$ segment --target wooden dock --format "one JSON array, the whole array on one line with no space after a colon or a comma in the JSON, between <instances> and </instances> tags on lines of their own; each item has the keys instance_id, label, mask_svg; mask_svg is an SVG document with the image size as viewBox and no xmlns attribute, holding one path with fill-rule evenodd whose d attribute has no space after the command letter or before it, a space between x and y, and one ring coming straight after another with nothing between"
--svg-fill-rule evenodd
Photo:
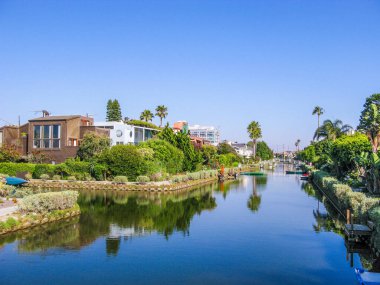
<instances>
[{"instance_id":1,"label":"wooden dock","mask_svg":"<svg viewBox=\"0 0 380 285\"><path fill-rule=\"evenodd\" d=\"M346 224L344 229L345 233L348 238L349 241L355 241L359 239L359 238L371 236L373 230L368 226L367 225L357 224Z\"/></svg>"}]
</instances>

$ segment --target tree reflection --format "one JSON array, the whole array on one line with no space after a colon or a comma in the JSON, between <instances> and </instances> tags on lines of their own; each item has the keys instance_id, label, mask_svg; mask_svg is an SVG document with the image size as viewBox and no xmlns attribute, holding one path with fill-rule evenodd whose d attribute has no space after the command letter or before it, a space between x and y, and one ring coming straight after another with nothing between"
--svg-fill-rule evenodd
<instances>
[{"instance_id":1,"label":"tree reflection","mask_svg":"<svg viewBox=\"0 0 380 285\"><path fill-rule=\"evenodd\" d=\"M81 210L81 216L73 219L46 225L26 231L17 232L0 238L0 245L19 240L17 249L21 252L44 252L52 248L79 249L92 243L101 236L106 236L105 249L108 256L116 256L120 248L121 238L129 238L155 232L162 234L168 239L174 232L181 232L185 235L189 234L190 223L194 216L205 210L211 210L217 207L210 187L202 187L197 190L180 194L169 195L165 194L141 194L137 195L123 192L82 192L78 200Z\"/></svg>"},{"instance_id":2,"label":"tree reflection","mask_svg":"<svg viewBox=\"0 0 380 285\"><path fill-rule=\"evenodd\" d=\"M258 194L260 189L264 189L264 187L263 186L267 184L267 177L265 176L253 176L252 179L252 184L253 190L247 202L247 206L252 212L256 212L259 210L261 202L261 195Z\"/></svg>"}]
</instances>

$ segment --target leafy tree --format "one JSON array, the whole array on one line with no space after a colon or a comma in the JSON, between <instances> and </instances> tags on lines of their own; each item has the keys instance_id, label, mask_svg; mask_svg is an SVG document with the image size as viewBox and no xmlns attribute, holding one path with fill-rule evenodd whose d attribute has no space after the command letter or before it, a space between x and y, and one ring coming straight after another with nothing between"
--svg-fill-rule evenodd
<instances>
[{"instance_id":1,"label":"leafy tree","mask_svg":"<svg viewBox=\"0 0 380 285\"><path fill-rule=\"evenodd\" d=\"M322 107L318 106L316 106L313 111L312 114L313 115L317 115L318 119L318 130L320 127L320 116L324 114L324 109Z\"/></svg>"},{"instance_id":2,"label":"leafy tree","mask_svg":"<svg viewBox=\"0 0 380 285\"><path fill-rule=\"evenodd\" d=\"M261 128L259 123L255 121L252 121L247 128L248 134L249 132L249 136L252 140L253 144L253 158L256 158L256 153L257 139L261 138L262 137L262 133Z\"/></svg>"},{"instance_id":3,"label":"leafy tree","mask_svg":"<svg viewBox=\"0 0 380 285\"><path fill-rule=\"evenodd\" d=\"M261 141L259 142L257 142L257 154L256 152L257 157L261 158L261 160L268 160L273 159L274 155L273 156L273 152L266 143L267 142Z\"/></svg>"},{"instance_id":4,"label":"leafy tree","mask_svg":"<svg viewBox=\"0 0 380 285\"><path fill-rule=\"evenodd\" d=\"M365 103L363 107L364 108L361 114L358 130L359 131L367 135L371 142L372 146L372 150L374 153L378 150L380 131L380 94L374 94L367 98Z\"/></svg>"},{"instance_id":5,"label":"leafy tree","mask_svg":"<svg viewBox=\"0 0 380 285\"><path fill-rule=\"evenodd\" d=\"M311 145L307 147L302 151L299 154L300 159L306 162L312 163L315 162L316 158L315 147L314 145Z\"/></svg>"},{"instance_id":6,"label":"leafy tree","mask_svg":"<svg viewBox=\"0 0 380 285\"><path fill-rule=\"evenodd\" d=\"M91 132L84 135L83 139L80 145L78 150L77 155L80 159L86 161L91 160L98 157L102 152L110 147L110 140L108 137L96 134L96 133Z\"/></svg>"},{"instance_id":7,"label":"leafy tree","mask_svg":"<svg viewBox=\"0 0 380 285\"><path fill-rule=\"evenodd\" d=\"M146 148L150 148L154 151L153 158L158 161L161 165L165 167L168 173L175 174L182 171L183 167L184 159L184 155L182 151L174 146L168 142L164 140L156 139L152 139L139 145Z\"/></svg>"},{"instance_id":8,"label":"leafy tree","mask_svg":"<svg viewBox=\"0 0 380 285\"><path fill-rule=\"evenodd\" d=\"M330 139L334 141L336 139L340 137L349 131L353 129L350 125L345 124L340 120L330 121L332 120L325 120L322 126L317 129L314 135L314 139L319 139L321 138L326 139Z\"/></svg>"},{"instance_id":9,"label":"leafy tree","mask_svg":"<svg viewBox=\"0 0 380 285\"><path fill-rule=\"evenodd\" d=\"M217 149L215 146L211 145L203 145L202 149L201 150L203 160L203 164L213 167L217 166L216 165L217 155Z\"/></svg>"},{"instance_id":10,"label":"leafy tree","mask_svg":"<svg viewBox=\"0 0 380 285\"><path fill-rule=\"evenodd\" d=\"M20 159L20 155L16 148L16 147L17 146L4 144L0 148L0 162L15 162L19 160Z\"/></svg>"},{"instance_id":11,"label":"leafy tree","mask_svg":"<svg viewBox=\"0 0 380 285\"><path fill-rule=\"evenodd\" d=\"M156 109L156 113L155 115L160 118L160 126L161 128L162 124L163 119L167 117L168 113L168 109L167 107L163 105L159 105L159 107L158 105Z\"/></svg>"},{"instance_id":12,"label":"leafy tree","mask_svg":"<svg viewBox=\"0 0 380 285\"><path fill-rule=\"evenodd\" d=\"M127 176L129 180L135 181L138 176L147 174L149 170L149 156L147 156L137 147L133 145L117 145L103 151L99 161L107 165L113 176L118 176L120 175Z\"/></svg>"},{"instance_id":13,"label":"leafy tree","mask_svg":"<svg viewBox=\"0 0 380 285\"><path fill-rule=\"evenodd\" d=\"M147 110L147 109L143 111L140 116L140 119L146 121L144 122L148 122L152 121L153 117L154 117L153 113L149 110Z\"/></svg>"},{"instance_id":14,"label":"leafy tree","mask_svg":"<svg viewBox=\"0 0 380 285\"><path fill-rule=\"evenodd\" d=\"M110 100L108 100L107 104L106 121L121 121L122 119L122 114L120 105L118 101L119 100L114 99L113 102L110 98Z\"/></svg>"},{"instance_id":15,"label":"leafy tree","mask_svg":"<svg viewBox=\"0 0 380 285\"><path fill-rule=\"evenodd\" d=\"M200 152L195 149L192 143L189 135L181 132L176 133L172 130L167 123L165 128L158 134L158 138L168 141L171 144L179 149L183 152L185 157L184 164L184 171L191 171L195 170L202 161L202 157Z\"/></svg>"},{"instance_id":16,"label":"leafy tree","mask_svg":"<svg viewBox=\"0 0 380 285\"><path fill-rule=\"evenodd\" d=\"M334 163L336 175L340 178L345 176L345 175L358 170L354 162L356 157L358 157L361 153L366 152L371 152L371 145L367 137L362 134L358 133L352 136L343 136L339 138L334 142L331 154L331 157Z\"/></svg>"},{"instance_id":17,"label":"leafy tree","mask_svg":"<svg viewBox=\"0 0 380 285\"><path fill-rule=\"evenodd\" d=\"M237 155L237 153L235 149L229 144L225 142L220 143L217 147L217 153L221 155L222 154L227 154L231 153Z\"/></svg>"}]
</instances>

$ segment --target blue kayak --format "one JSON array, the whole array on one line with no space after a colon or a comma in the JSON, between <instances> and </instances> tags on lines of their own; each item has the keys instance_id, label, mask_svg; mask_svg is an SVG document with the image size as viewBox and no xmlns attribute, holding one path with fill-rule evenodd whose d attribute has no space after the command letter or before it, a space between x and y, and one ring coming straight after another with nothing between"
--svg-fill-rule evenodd
<instances>
[{"instance_id":1,"label":"blue kayak","mask_svg":"<svg viewBox=\"0 0 380 285\"><path fill-rule=\"evenodd\" d=\"M360 285L380 285L380 273L369 272L365 270L356 268L355 271L357 279L358 280Z\"/></svg>"},{"instance_id":2,"label":"blue kayak","mask_svg":"<svg viewBox=\"0 0 380 285\"><path fill-rule=\"evenodd\" d=\"M18 186L22 185L26 183L29 183L25 180L20 178L14 177L6 177L5 180L6 178L6 183L7 185Z\"/></svg>"}]
</instances>

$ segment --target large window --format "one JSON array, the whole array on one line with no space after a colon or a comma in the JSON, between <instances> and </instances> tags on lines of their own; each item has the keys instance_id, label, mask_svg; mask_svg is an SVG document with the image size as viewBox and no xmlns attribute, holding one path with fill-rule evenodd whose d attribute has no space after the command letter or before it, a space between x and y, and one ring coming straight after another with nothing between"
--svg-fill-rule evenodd
<instances>
[{"instance_id":1,"label":"large window","mask_svg":"<svg viewBox=\"0 0 380 285\"><path fill-rule=\"evenodd\" d=\"M39 125L35 125L33 131L34 136L33 137L33 148L42 148L46 149L53 148L60 148L61 129L60 125L45 125L43 126Z\"/></svg>"}]
</instances>

